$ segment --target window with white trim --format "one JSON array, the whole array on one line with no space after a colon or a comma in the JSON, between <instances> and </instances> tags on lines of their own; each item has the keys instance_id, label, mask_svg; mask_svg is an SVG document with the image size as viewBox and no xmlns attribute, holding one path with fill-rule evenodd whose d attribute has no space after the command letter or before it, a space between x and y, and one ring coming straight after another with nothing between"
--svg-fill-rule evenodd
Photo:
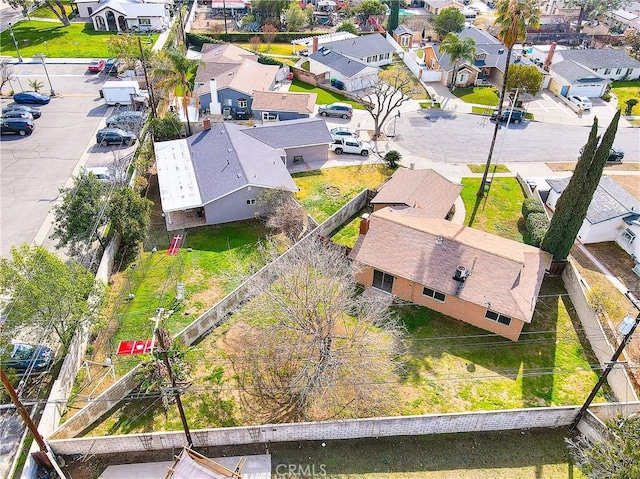
<instances>
[{"instance_id":1,"label":"window with white trim","mask_svg":"<svg viewBox=\"0 0 640 479\"><path fill-rule=\"evenodd\" d=\"M618 75L622 73L622 68L618 68L616 71L617 76Z\"/></svg>"},{"instance_id":2,"label":"window with white trim","mask_svg":"<svg viewBox=\"0 0 640 479\"><path fill-rule=\"evenodd\" d=\"M374 270L372 287L386 292L391 293L393 288L394 276L384 272L378 270Z\"/></svg>"},{"instance_id":3,"label":"window with white trim","mask_svg":"<svg viewBox=\"0 0 640 479\"><path fill-rule=\"evenodd\" d=\"M624 228L626 229L622 232L622 239L626 241L629 244L633 243L636 237L636 235L633 231L628 228Z\"/></svg>"},{"instance_id":4,"label":"window with white trim","mask_svg":"<svg viewBox=\"0 0 640 479\"><path fill-rule=\"evenodd\" d=\"M446 295L445 294L429 288L425 287L423 287L423 295L432 298L437 301L441 302L445 302Z\"/></svg>"},{"instance_id":5,"label":"window with white trim","mask_svg":"<svg viewBox=\"0 0 640 479\"><path fill-rule=\"evenodd\" d=\"M485 314L485 319L486 319L502 324L506 326L509 326L511 322L511 318L507 316L501 314L490 310L487 310Z\"/></svg>"},{"instance_id":6,"label":"window with white trim","mask_svg":"<svg viewBox=\"0 0 640 479\"><path fill-rule=\"evenodd\" d=\"M141 26L150 26L151 24L151 19L149 18L139 18L138 20L138 24Z\"/></svg>"},{"instance_id":7,"label":"window with white trim","mask_svg":"<svg viewBox=\"0 0 640 479\"><path fill-rule=\"evenodd\" d=\"M256 199L254 198L250 199L247 199L246 202L247 205L255 205L256 201Z\"/></svg>"},{"instance_id":8,"label":"window with white trim","mask_svg":"<svg viewBox=\"0 0 640 479\"><path fill-rule=\"evenodd\" d=\"M604 75L607 75L611 74L611 70L610 68L606 68L604 72Z\"/></svg>"},{"instance_id":9,"label":"window with white trim","mask_svg":"<svg viewBox=\"0 0 640 479\"><path fill-rule=\"evenodd\" d=\"M237 104L238 108L246 108L247 106L247 99L243 98L239 98L237 101Z\"/></svg>"}]
</instances>

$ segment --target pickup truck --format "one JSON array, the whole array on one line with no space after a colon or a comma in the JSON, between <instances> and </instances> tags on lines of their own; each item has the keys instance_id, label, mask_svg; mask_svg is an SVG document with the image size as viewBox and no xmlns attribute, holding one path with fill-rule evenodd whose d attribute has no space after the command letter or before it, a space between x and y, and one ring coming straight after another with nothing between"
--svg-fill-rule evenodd
<instances>
[{"instance_id":1,"label":"pickup truck","mask_svg":"<svg viewBox=\"0 0 640 479\"><path fill-rule=\"evenodd\" d=\"M330 145L330 149L336 153L337 155L341 155L343 153L353 154L357 154L363 156L368 156L371 150L371 145L368 143L360 141L354 138L341 138L343 139L336 140Z\"/></svg>"}]
</instances>

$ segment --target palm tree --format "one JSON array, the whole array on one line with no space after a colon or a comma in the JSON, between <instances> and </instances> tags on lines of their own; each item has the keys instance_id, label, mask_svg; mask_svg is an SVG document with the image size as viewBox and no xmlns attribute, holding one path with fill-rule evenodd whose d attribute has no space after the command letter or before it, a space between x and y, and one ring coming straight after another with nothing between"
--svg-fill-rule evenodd
<instances>
[{"instance_id":1,"label":"palm tree","mask_svg":"<svg viewBox=\"0 0 640 479\"><path fill-rule=\"evenodd\" d=\"M183 53L174 49L169 50L160 52L157 64L153 70L152 75L158 87L164 91L170 97L175 94L177 87L181 90L183 112L187 121L188 134L191 135L191 127L188 112L188 106L193 93L195 76L199 61L187 59Z\"/></svg>"},{"instance_id":2,"label":"palm tree","mask_svg":"<svg viewBox=\"0 0 640 479\"><path fill-rule=\"evenodd\" d=\"M480 187L477 193L478 198L484 196L484 190L500 123L499 119L502 111L505 96L508 77L508 68L511 62L512 51L515 44L525 40L527 29L539 27L540 19L540 12L538 0L498 0L496 7L497 16L495 22L498 29L497 36L507 48L507 52L502 87L497 110L497 117L489 153Z\"/></svg>"},{"instance_id":3,"label":"palm tree","mask_svg":"<svg viewBox=\"0 0 640 479\"><path fill-rule=\"evenodd\" d=\"M447 34L440 44L439 48L442 52L447 53L454 62L454 66L452 78L450 86L451 91L455 90L456 79L460 63L463 59L470 63L473 62L476 49L476 41L471 37L462 38L457 34L452 32Z\"/></svg>"}]
</instances>

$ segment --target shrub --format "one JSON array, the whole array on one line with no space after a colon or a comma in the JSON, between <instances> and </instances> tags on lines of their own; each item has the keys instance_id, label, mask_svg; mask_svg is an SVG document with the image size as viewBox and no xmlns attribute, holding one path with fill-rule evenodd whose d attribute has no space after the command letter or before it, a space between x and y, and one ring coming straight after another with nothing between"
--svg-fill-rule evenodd
<instances>
[{"instance_id":1,"label":"shrub","mask_svg":"<svg viewBox=\"0 0 640 479\"><path fill-rule=\"evenodd\" d=\"M609 102L612 98L612 94L608 92L604 94L603 93L602 99L607 102Z\"/></svg>"},{"instance_id":2,"label":"shrub","mask_svg":"<svg viewBox=\"0 0 640 479\"><path fill-rule=\"evenodd\" d=\"M549 220L544 212L531 212L526 218L526 228L529 235L529 239L528 244L537 247L539 247L546 234L549 224Z\"/></svg>"},{"instance_id":3,"label":"shrub","mask_svg":"<svg viewBox=\"0 0 640 479\"><path fill-rule=\"evenodd\" d=\"M267 65L276 65L282 67L283 63L271 57L264 55L260 54L259 56L258 54L258 63L259 63Z\"/></svg>"},{"instance_id":4,"label":"shrub","mask_svg":"<svg viewBox=\"0 0 640 479\"><path fill-rule=\"evenodd\" d=\"M630 116L635 105L638 104L638 100L634 98L630 98L632 99L628 99L625 103L626 104L625 111L625 115Z\"/></svg>"},{"instance_id":5,"label":"shrub","mask_svg":"<svg viewBox=\"0 0 640 479\"><path fill-rule=\"evenodd\" d=\"M201 49L203 44L208 43L225 43L217 38L216 40L213 36L209 36L188 32L187 35L187 40L189 44Z\"/></svg>"},{"instance_id":6,"label":"shrub","mask_svg":"<svg viewBox=\"0 0 640 479\"><path fill-rule=\"evenodd\" d=\"M392 150L388 152L384 155L384 160L388 167L394 169L398 168L399 164L400 161L402 157L400 153L396 150Z\"/></svg>"},{"instance_id":7,"label":"shrub","mask_svg":"<svg viewBox=\"0 0 640 479\"><path fill-rule=\"evenodd\" d=\"M522 207L522 215L526 220L531 213L543 213L545 212L544 208L536 198L528 198L523 201Z\"/></svg>"}]
</instances>

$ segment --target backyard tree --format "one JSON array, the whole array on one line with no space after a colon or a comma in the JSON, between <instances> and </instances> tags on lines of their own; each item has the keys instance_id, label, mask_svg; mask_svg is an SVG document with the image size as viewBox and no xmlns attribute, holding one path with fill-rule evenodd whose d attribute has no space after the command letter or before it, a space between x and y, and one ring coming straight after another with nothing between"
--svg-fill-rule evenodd
<instances>
[{"instance_id":1,"label":"backyard tree","mask_svg":"<svg viewBox=\"0 0 640 479\"><path fill-rule=\"evenodd\" d=\"M287 238L293 242L297 241L305 229L307 222L307 216L304 209L293 197L292 192L281 189L266 189L261 191L257 198L257 203L261 216L266 217L266 226L281 231Z\"/></svg>"},{"instance_id":2,"label":"backyard tree","mask_svg":"<svg viewBox=\"0 0 640 479\"><path fill-rule=\"evenodd\" d=\"M507 89L510 92L519 89L521 94L525 92L531 96L535 96L540 92L544 76L535 65L511 64L509 67Z\"/></svg>"},{"instance_id":3,"label":"backyard tree","mask_svg":"<svg viewBox=\"0 0 640 479\"><path fill-rule=\"evenodd\" d=\"M251 50L255 53L259 50L260 47L262 42L261 38L257 35L253 35L249 40L250 46L251 46Z\"/></svg>"},{"instance_id":4,"label":"backyard tree","mask_svg":"<svg viewBox=\"0 0 640 479\"><path fill-rule=\"evenodd\" d=\"M271 50L271 45L275 39L278 33L277 28L271 24L267 24L262 26L262 37L267 45L267 50Z\"/></svg>"},{"instance_id":5,"label":"backyard tree","mask_svg":"<svg viewBox=\"0 0 640 479\"><path fill-rule=\"evenodd\" d=\"M568 0L564 2L565 7L569 7L580 8L576 23L577 25L577 33L581 32L583 21L593 19L608 12L612 12L619 9L624 4L629 3L625 0Z\"/></svg>"},{"instance_id":6,"label":"backyard tree","mask_svg":"<svg viewBox=\"0 0 640 479\"><path fill-rule=\"evenodd\" d=\"M383 15L386 11L385 6L381 4L379 0L364 0L359 4L353 8L352 12L358 16L362 24L366 23L370 16L374 16Z\"/></svg>"},{"instance_id":7,"label":"backyard tree","mask_svg":"<svg viewBox=\"0 0 640 479\"><path fill-rule=\"evenodd\" d=\"M402 339L402 329L388 307L390 303L388 296L359 295L351 264L339 246L313 236L305 239L272 264L270 270L252 279L255 297L236 314L240 319L226 336L225 343L236 376L243 393L242 401L252 417L272 422L350 417L366 417L388 413L393 403L393 394L387 383L397 381L398 358Z\"/></svg>"},{"instance_id":8,"label":"backyard tree","mask_svg":"<svg viewBox=\"0 0 640 479\"><path fill-rule=\"evenodd\" d=\"M336 31L339 32L346 32L351 33L355 35L359 34L357 27L351 20L347 19L345 19L337 29Z\"/></svg>"},{"instance_id":9,"label":"backyard tree","mask_svg":"<svg viewBox=\"0 0 640 479\"><path fill-rule=\"evenodd\" d=\"M137 251L138 243L142 241L146 236L150 223L150 214L153 203L149 200L142 197L131 188L126 187L118 189L111 195L108 206L108 215L114 232L121 235L122 240L121 247L130 254Z\"/></svg>"},{"instance_id":10,"label":"backyard tree","mask_svg":"<svg viewBox=\"0 0 640 479\"><path fill-rule=\"evenodd\" d=\"M387 31L392 32L397 28L399 24L399 20L400 0L389 0L390 9L390 13L387 27Z\"/></svg>"},{"instance_id":11,"label":"backyard tree","mask_svg":"<svg viewBox=\"0 0 640 479\"><path fill-rule=\"evenodd\" d=\"M160 118L156 117L152 118L150 124L154 137L158 141L162 141L171 140L179 138L183 130L183 126L177 114L169 111L165 113L164 117Z\"/></svg>"},{"instance_id":12,"label":"backyard tree","mask_svg":"<svg viewBox=\"0 0 640 479\"><path fill-rule=\"evenodd\" d=\"M45 0L46 5L63 24L63 25L68 26L70 25L70 21L66 12L65 6L61 0Z\"/></svg>"},{"instance_id":13,"label":"backyard tree","mask_svg":"<svg viewBox=\"0 0 640 479\"><path fill-rule=\"evenodd\" d=\"M96 284L92 273L74 260L65 262L41 246L30 246L25 243L19 246L13 246L11 250L11 258L0 258L0 296L5 297L4 313L7 317L2 332L15 335L26 330L31 337L60 343L64 352L66 352L76 331L89 326L96 318L104 290L100 284ZM93 300L87 301L91 294Z\"/></svg>"},{"instance_id":14,"label":"backyard tree","mask_svg":"<svg viewBox=\"0 0 640 479\"><path fill-rule=\"evenodd\" d=\"M464 60L471 63L473 61L476 49L476 41L471 37L466 37L462 38L456 33L448 33L442 41L440 45L440 50L448 54L453 61L454 65L451 80L449 87L451 91L455 90L456 79L460 64Z\"/></svg>"},{"instance_id":15,"label":"backyard tree","mask_svg":"<svg viewBox=\"0 0 640 479\"><path fill-rule=\"evenodd\" d=\"M414 84L412 76L403 68L397 65L380 72L378 80L360 93L354 94L364 106L365 110L370 114L374 121L374 133L373 138L376 139L380 136L382 127L385 122L391 115L395 111L404 103L410 99L414 89Z\"/></svg>"},{"instance_id":16,"label":"backyard tree","mask_svg":"<svg viewBox=\"0 0 640 479\"><path fill-rule=\"evenodd\" d=\"M514 45L525 40L528 28L538 28L540 21L540 8L537 0L498 0L496 7L497 14L495 24L498 29L497 36L507 48L506 65L510 65ZM486 182L501 121L496 121L488 155L483 175L477 195L479 198L484 196ZM500 118L503 107L508 81L509 68L505 68L502 87L497 108L497 117Z\"/></svg>"},{"instance_id":17,"label":"backyard tree","mask_svg":"<svg viewBox=\"0 0 640 479\"><path fill-rule=\"evenodd\" d=\"M285 16L285 20L287 31L292 32L300 32L307 22L307 17L304 12L301 8L298 2L292 2L289 7L286 11Z\"/></svg>"},{"instance_id":18,"label":"backyard tree","mask_svg":"<svg viewBox=\"0 0 640 479\"><path fill-rule=\"evenodd\" d=\"M55 248L67 248L69 255L80 260L91 247L93 241L98 240L104 249L105 245L99 231L107 220L104 210L106 190L106 184L99 181L97 177L89 173L85 170L81 170L80 174L74 178L74 185L70 188L60 190L62 201L53 207L54 221L52 239L59 240Z\"/></svg>"},{"instance_id":19,"label":"backyard tree","mask_svg":"<svg viewBox=\"0 0 640 479\"><path fill-rule=\"evenodd\" d=\"M456 7L449 7L443 9L431 19L435 30L441 37L451 33L458 33L463 30L465 23L465 18L463 13Z\"/></svg>"},{"instance_id":20,"label":"backyard tree","mask_svg":"<svg viewBox=\"0 0 640 479\"><path fill-rule=\"evenodd\" d=\"M305 15L307 20L307 24L313 29L313 27L315 23L315 9L313 4L309 3L310 4L307 4L304 10Z\"/></svg>"},{"instance_id":21,"label":"backyard tree","mask_svg":"<svg viewBox=\"0 0 640 479\"><path fill-rule=\"evenodd\" d=\"M640 54L640 33L632 29L627 29L624 34L625 40L626 45L631 49L631 54L637 58Z\"/></svg>"},{"instance_id":22,"label":"backyard tree","mask_svg":"<svg viewBox=\"0 0 640 479\"><path fill-rule=\"evenodd\" d=\"M290 2L290 0L253 0L251 3L251 11L258 21L260 25L263 25L271 23L277 23L279 26L282 11L286 9Z\"/></svg>"},{"instance_id":23,"label":"backyard tree","mask_svg":"<svg viewBox=\"0 0 640 479\"><path fill-rule=\"evenodd\" d=\"M597 132L598 122L595 118L586 144L583 149L573 174L567 186L558 200L555 211L546 234L541 245L542 249L552 254L555 260L565 260L568 255L586 215L594 193L597 187L614 141L621 113L619 109L602 137L601 142Z\"/></svg>"},{"instance_id":24,"label":"backyard tree","mask_svg":"<svg viewBox=\"0 0 640 479\"><path fill-rule=\"evenodd\" d=\"M608 431L601 442L591 442L584 434L572 439L566 439L571 454L576 464L589 479L630 479L640 477L640 416L625 417L621 416L607 422Z\"/></svg>"}]
</instances>

